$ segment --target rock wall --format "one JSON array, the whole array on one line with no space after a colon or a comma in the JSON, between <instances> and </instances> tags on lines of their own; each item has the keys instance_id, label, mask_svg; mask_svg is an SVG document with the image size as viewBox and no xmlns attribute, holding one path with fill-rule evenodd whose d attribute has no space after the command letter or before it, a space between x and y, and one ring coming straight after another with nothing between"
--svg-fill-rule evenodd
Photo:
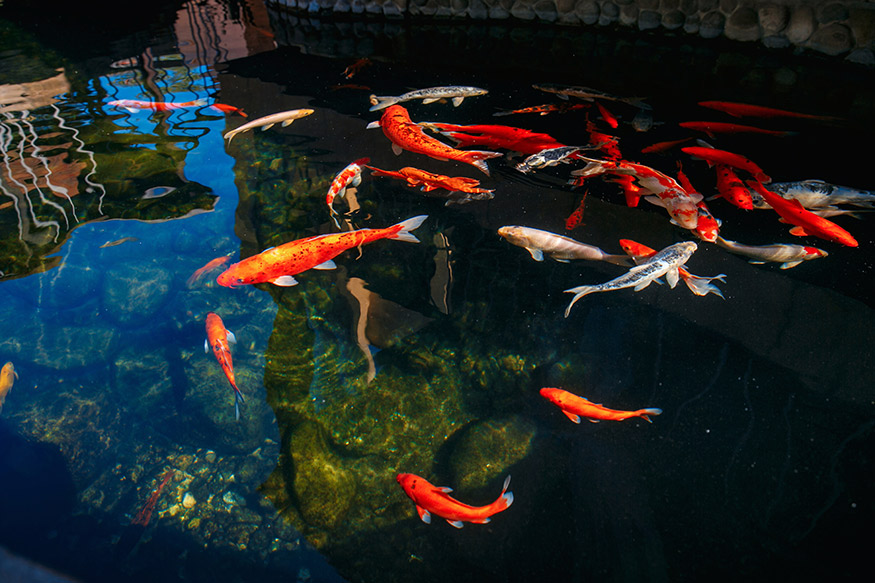
<instances>
[{"instance_id":1,"label":"rock wall","mask_svg":"<svg viewBox=\"0 0 875 583\"><path fill-rule=\"evenodd\" d=\"M484 20L515 20L573 26L596 26L617 25L637 28L642 31L659 30L708 38L724 37L738 42L759 42L767 48L778 49L791 47L806 49L868 65L875 65L875 0L617 0L267 0L267 4L296 12L324 15L357 15L387 18L450 18Z\"/></svg>"}]
</instances>

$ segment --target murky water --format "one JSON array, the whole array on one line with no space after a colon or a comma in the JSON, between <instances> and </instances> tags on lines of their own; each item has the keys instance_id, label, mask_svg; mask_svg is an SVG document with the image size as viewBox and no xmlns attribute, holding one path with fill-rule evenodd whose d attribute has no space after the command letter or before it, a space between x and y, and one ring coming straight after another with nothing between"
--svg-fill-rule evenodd
<instances>
[{"instance_id":1,"label":"murky water","mask_svg":"<svg viewBox=\"0 0 875 583\"><path fill-rule=\"evenodd\" d=\"M541 262L497 235L499 226L522 225L556 232L622 255L618 239L633 239L656 249L695 238L648 201L628 208L618 185L595 176L578 189L567 183L579 160L523 174L513 168L523 157L489 159L490 176L468 165L405 152L395 157L367 98L440 85L475 85L489 90L460 104L405 102L412 120L460 124L505 124L548 134L564 144L588 144L587 120L617 139L624 157L676 176L677 163L706 197L716 193L714 170L677 149L651 155L640 150L661 141L700 138L754 160L777 182L811 179L874 190L865 143L875 118L871 71L820 57L669 38L630 36L623 31L455 23L329 22L272 13L260 2L174 4L124 28L90 17L78 36L60 34L68 23L0 9L0 216L1 362L13 362L16 375L0 412L0 545L81 581L408 581L655 580L852 578L864 573L867 528L873 519L873 223L866 207L832 219L857 237L859 248L792 234L771 210L740 210L723 199L707 201L726 238L752 245L804 242L829 254L789 269L756 264L704 241L686 265L696 276L726 275L717 295L695 296L683 283L587 295L564 317L571 287L607 282L624 269L601 261ZM418 215L429 217L414 233L421 243L380 240L336 257L337 269L305 271L294 286L217 286L218 267L197 278L196 270L226 256L224 265L300 237L366 227L383 228ZM458 205L365 169L361 184L337 202L337 223L324 204L330 181L349 163L366 155L377 169L409 167L476 179L495 196ZM515 502L489 522L455 529L437 516L425 525L394 477L416 473L475 506L493 501L509 473ZM583 85L620 96L642 98L652 109L603 100L620 124L611 129L595 107L546 115L493 113L562 101L531 86L536 83ZM661 408L658 418L575 424L538 394L541 387L560 387L614 409ZM245 399L235 420L234 394L213 353L204 353L206 313L217 312L238 340L231 348L236 379ZM696 104L704 100L739 101L842 119L737 120ZM734 121L793 133L784 137L743 134L704 136L676 125L697 120ZM224 133L263 115L300 108L315 109L307 118L223 140ZM119 100L195 103L172 111L127 110ZM582 224L565 229L586 191ZM366 56L350 79L342 73Z\"/></svg>"}]
</instances>

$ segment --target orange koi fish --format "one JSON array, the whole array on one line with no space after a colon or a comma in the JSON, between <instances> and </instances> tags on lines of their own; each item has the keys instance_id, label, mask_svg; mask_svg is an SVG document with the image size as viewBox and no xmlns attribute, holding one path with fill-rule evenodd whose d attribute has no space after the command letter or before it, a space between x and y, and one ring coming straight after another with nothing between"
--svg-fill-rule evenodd
<instances>
[{"instance_id":1,"label":"orange koi fish","mask_svg":"<svg viewBox=\"0 0 875 583\"><path fill-rule=\"evenodd\" d=\"M161 102L134 100L116 100L108 102L108 105L125 109L131 112L135 112L146 109L159 112L163 112L193 107L199 107L206 106L207 102L202 99L186 102Z\"/></svg>"},{"instance_id":2,"label":"orange koi fish","mask_svg":"<svg viewBox=\"0 0 875 583\"><path fill-rule=\"evenodd\" d=\"M372 122L366 127L371 128L380 127L392 143L393 152L397 155L403 150L426 155L439 160L453 160L473 165L489 176L489 170L485 160L503 155L499 152L485 151L464 151L453 148L436 139L426 135L422 126L412 121L409 116L407 109L400 105L391 105L385 109L379 121Z\"/></svg>"},{"instance_id":3,"label":"orange koi fish","mask_svg":"<svg viewBox=\"0 0 875 583\"><path fill-rule=\"evenodd\" d=\"M453 139L458 147L480 146L495 149L502 149L519 152L526 155L534 154L543 150L564 146L547 134L534 132L524 129L510 126L498 125L460 125L431 122L422 122L421 126L438 132L447 137Z\"/></svg>"},{"instance_id":4,"label":"orange koi fish","mask_svg":"<svg viewBox=\"0 0 875 583\"><path fill-rule=\"evenodd\" d=\"M614 115L605 107L598 101L596 101L596 105L602 118L611 128L616 129L618 126L618 121Z\"/></svg>"},{"instance_id":5,"label":"orange koi fish","mask_svg":"<svg viewBox=\"0 0 875 583\"><path fill-rule=\"evenodd\" d=\"M396 172L379 169L371 166L367 166L372 172L372 176L394 178L406 181L410 187L421 187L421 191L428 192L441 188L453 192L460 192L474 194L487 194L491 195L482 198L491 198L492 189L479 188L479 181L468 177L453 177L432 173L412 167L405 167Z\"/></svg>"},{"instance_id":6,"label":"orange koi fish","mask_svg":"<svg viewBox=\"0 0 875 583\"><path fill-rule=\"evenodd\" d=\"M371 60L367 58L360 58L344 69L342 76L347 79L351 79L355 75L364 67L372 64Z\"/></svg>"},{"instance_id":7,"label":"orange koi fish","mask_svg":"<svg viewBox=\"0 0 875 583\"><path fill-rule=\"evenodd\" d=\"M444 519L455 528L462 528L465 522L484 524L490 522L492 516L507 509L513 502L514 498L512 493L507 491L510 483L510 475L505 479L501 493L495 501L485 506L476 507L465 504L448 495L453 489L446 487L436 487L423 478L410 473L399 473L395 478L408 497L414 501L417 513L423 522L430 524L432 513Z\"/></svg>"},{"instance_id":8,"label":"orange koi fish","mask_svg":"<svg viewBox=\"0 0 875 583\"><path fill-rule=\"evenodd\" d=\"M236 113L244 117L248 117L246 113L242 109L229 105L221 103L213 103L209 106L224 113Z\"/></svg>"},{"instance_id":9,"label":"orange koi fish","mask_svg":"<svg viewBox=\"0 0 875 583\"><path fill-rule=\"evenodd\" d=\"M650 408L631 411L612 410L564 390L556 388L542 388L539 393L549 401L558 406L567 417L575 423L580 423L581 417L586 417L590 422L597 423L601 420L612 420L621 421L633 417L640 417L651 423L649 416L661 415L662 410L657 408Z\"/></svg>"},{"instance_id":10,"label":"orange koi fish","mask_svg":"<svg viewBox=\"0 0 875 583\"><path fill-rule=\"evenodd\" d=\"M723 133L736 134L743 133L765 135L779 137L784 137L795 134L797 132L762 129L758 127L733 123L702 121L691 121L689 122L680 122L679 126L691 130L703 132L713 138L717 134Z\"/></svg>"},{"instance_id":11,"label":"orange koi fish","mask_svg":"<svg viewBox=\"0 0 875 583\"><path fill-rule=\"evenodd\" d=\"M720 196L739 208L746 210L753 210L753 200L749 190L735 173L730 166L723 164L716 164L715 167L717 178L716 184Z\"/></svg>"},{"instance_id":12,"label":"orange koi fish","mask_svg":"<svg viewBox=\"0 0 875 583\"><path fill-rule=\"evenodd\" d=\"M565 226L566 230L570 231L581 225L585 206L586 198L588 194L588 189L584 193L578 206L566 220Z\"/></svg>"},{"instance_id":13,"label":"orange koi fish","mask_svg":"<svg viewBox=\"0 0 875 583\"><path fill-rule=\"evenodd\" d=\"M698 105L723 112L736 117L785 118L791 118L808 119L824 121L837 121L841 119L837 117L799 113L786 110L762 106L739 103L735 102L715 101L700 101Z\"/></svg>"},{"instance_id":14,"label":"orange koi fish","mask_svg":"<svg viewBox=\"0 0 875 583\"><path fill-rule=\"evenodd\" d=\"M641 153L661 153L673 148L692 139L689 137L683 139L668 141L658 142L644 148L642 148Z\"/></svg>"},{"instance_id":15,"label":"orange koi fish","mask_svg":"<svg viewBox=\"0 0 875 583\"><path fill-rule=\"evenodd\" d=\"M12 388L15 380L19 378L19 376L15 370L12 362L7 362L0 370L0 410L1 412L4 403L9 392Z\"/></svg>"},{"instance_id":16,"label":"orange koi fish","mask_svg":"<svg viewBox=\"0 0 875 583\"><path fill-rule=\"evenodd\" d=\"M760 167L746 157L730 152L714 148L697 146L681 147L681 151L695 157L706 161L710 164L722 164L745 171L749 173L760 182L767 183L771 181L770 177L764 173Z\"/></svg>"},{"instance_id":17,"label":"orange koi fish","mask_svg":"<svg viewBox=\"0 0 875 583\"><path fill-rule=\"evenodd\" d=\"M193 287L203 279L205 275L214 270L225 265L230 260L230 256L225 255L212 259L203 266L199 268L190 276L186 282L186 285L189 289Z\"/></svg>"},{"instance_id":18,"label":"orange koi fish","mask_svg":"<svg viewBox=\"0 0 875 583\"><path fill-rule=\"evenodd\" d=\"M805 209L798 200L792 199L788 200L766 189L759 181L747 181L748 186L757 191L765 200L781 217L782 221L796 226L790 230L791 234L798 236L810 235L830 241L840 243L852 247L858 247L858 243L850 233L838 225Z\"/></svg>"},{"instance_id":19,"label":"orange koi fish","mask_svg":"<svg viewBox=\"0 0 875 583\"><path fill-rule=\"evenodd\" d=\"M219 316L213 312L208 312L206 318L206 328L207 338L204 344L205 353L211 348L223 371L235 392L235 416L236 420L240 419L239 405L245 402L243 396L236 383L229 343L237 343L234 334L226 329L223 322Z\"/></svg>"},{"instance_id":20,"label":"orange koi fish","mask_svg":"<svg viewBox=\"0 0 875 583\"><path fill-rule=\"evenodd\" d=\"M332 259L344 251L382 239L392 239L416 243L420 242L411 232L423 223L428 215L420 215L384 229L371 229L367 228L351 231L313 236L292 241L266 250L232 265L217 277L217 282L224 287L234 287L239 285L269 282L279 286L292 286L298 283L293 276L309 269L332 269L336 267Z\"/></svg>"},{"instance_id":21,"label":"orange koi fish","mask_svg":"<svg viewBox=\"0 0 875 583\"><path fill-rule=\"evenodd\" d=\"M343 197L348 187L357 187L361 182L362 167L371 161L369 157L363 157L352 162L337 174L333 180L326 195L326 203L332 215L336 214L333 208L333 202L337 196Z\"/></svg>"},{"instance_id":22,"label":"orange koi fish","mask_svg":"<svg viewBox=\"0 0 875 583\"><path fill-rule=\"evenodd\" d=\"M683 267L679 267L678 272L680 277L691 291L696 295L703 296L712 293L722 298L724 297L722 293L711 281L716 280L725 281L725 274L721 274L713 277L702 277L694 275L689 272ZM628 239L621 239L619 242L624 251L639 265L657 253L657 251L647 246Z\"/></svg>"},{"instance_id":23,"label":"orange koi fish","mask_svg":"<svg viewBox=\"0 0 875 583\"><path fill-rule=\"evenodd\" d=\"M518 109L500 111L493 114L493 116L505 116L515 114L537 113L542 116L551 113L566 113L566 112L590 107L588 103L562 103L560 104L547 104Z\"/></svg>"}]
</instances>

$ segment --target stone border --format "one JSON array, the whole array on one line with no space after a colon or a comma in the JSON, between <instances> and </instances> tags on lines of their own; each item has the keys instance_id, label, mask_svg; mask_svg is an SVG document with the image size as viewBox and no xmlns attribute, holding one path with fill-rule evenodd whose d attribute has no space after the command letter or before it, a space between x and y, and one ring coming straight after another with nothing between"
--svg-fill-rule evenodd
<instances>
[{"instance_id":1,"label":"stone border","mask_svg":"<svg viewBox=\"0 0 875 583\"><path fill-rule=\"evenodd\" d=\"M708 38L724 37L734 41L747 42L758 41L768 48L778 49L792 47L812 50L830 56L841 56L855 63L875 66L875 1L767 0L266 0L267 6L312 15L358 15L396 19L407 17L537 21L571 26L618 25L637 28L642 31L662 29Z\"/></svg>"}]
</instances>

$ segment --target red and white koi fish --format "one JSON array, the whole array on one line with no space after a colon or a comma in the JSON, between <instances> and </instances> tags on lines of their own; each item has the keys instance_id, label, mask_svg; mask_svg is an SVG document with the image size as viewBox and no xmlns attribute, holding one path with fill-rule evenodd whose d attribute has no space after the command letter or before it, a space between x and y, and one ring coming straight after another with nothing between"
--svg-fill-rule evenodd
<instances>
[{"instance_id":1,"label":"red and white koi fish","mask_svg":"<svg viewBox=\"0 0 875 583\"><path fill-rule=\"evenodd\" d=\"M734 102L718 101L700 101L698 105L723 112L736 117L782 118L810 119L824 121L837 121L841 119L837 117L799 113L781 109L755 105Z\"/></svg>"},{"instance_id":2,"label":"red and white koi fish","mask_svg":"<svg viewBox=\"0 0 875 583\"><path fill-rule=\"evenodd\" d=\"M708 242L714 242L718 235L720 223L711 213L703 199L697 203L698 218L695 230L694 231L699 238ZM678 181L688 195L699 194L686 175L682 170L682 163L678 160Z\"/></svg>"},{"instance_id":3,"label":"red and white koi fish","mask_svg":"<svg viewBox=\"0 0 875 583\"><path fill-rule=\"evenodd\" d=\"M333 208L333 203L336 197L343 197L348 187L357 187L361 182L362 167L371 161L369 157L363 157L352 162L339 172L332 181L326 196L326 203L332 216L336 213Z\"/></svg>"},{"instance_id":4,"label":"red and white koi fish","mask_svg":"<svg viewBox=\"0 0 875 583\"><path fill-rule=\"evenodd\" d=\"M747 181L748 186L756 190L780 217L785 222L796 226L790 230L791 235L804 236L809 235L853 247L859 247L858 243L850 233L838 225L805 209L797 200L788 200L767 190L761 183L754 181Z\"/></svg>"},{"instance_id":5,"label":"red and white koi fish","mask_svg":"<svg viewBox=\"0 0 875 583\"><path fill-rule=\"evenodd\" d=\"M711 283L714 279L725 283L725 274L721 274L713 277L702 277L694 275L689 272L685 268L681 267L678 271L680 278L695 295L702 296L712 293L722 298L724 297L721 291L716 286ZM648 259L656 254L656 250L644 245L628 239L621 239L619 242L624 251L638 264L644 263Z\"/></svg>"},{"instance_id":6,"label":"red and white koi fish","mask_svg":"<svg viewBox=\"0 0 875 583\"><path fill-rule=\"evenodd\" d=\"M455 203L461 204L472 200L484 200L493 198L493 190L479 188L479 180L466 177L452 177L433 173L411 167L405 167L397 171L389 171L367 166L372 172L372 176L381 177L388 177L402 180L412 187L421 187L422 192L429 192L439 189L445 189L451 192L458 192L475 195L448 200L446 204Z\"/></svg>"},{"instance_id":7,"label":"red and white koi fish","mask_svg":"<svg viewBox=\"0 0 875 583\"><path fill-rule=\"evenodd\" d=\"M465 147L478 146L493 149L503 149L518 152L527 155L531 155L546 149L564 146L547 134L534 132L524 129L510 126L481 124L482 125L461 125L431 122L421 122L419 126L436 131L447 137L453 139L458 147Z\"/></svg>"},{"instance_id":8,"label":"red and white koi fish","mask_svg":"<svg viewBox=\"0 0 875 583\"><path fill-rule=\"evenodd\" d=\"M344 251L382 239L391 239L416 243L420 242L411 232L423 223L428 215L420 215L383 229L372 229L368 228L351 231L313 236L292 241L266 250L232 265L217 277L217 281L220 285L228 287L269 282L279 286L292 286L298 283L293 276L309 269L332 269L336 267L332 259Z\"/></svg>"},{"instance_id":9,"label":"red and white koi fish","mask_svg":"<svg viewBox=\"0 0 875 583\"><path fill-rule=\"evenodd\" d=\"M495 501L485 506L474 507L461 502L448 495L453 489L446 487L436 487L423 478L413 474L405 473L398 473L396 480L410 499L414 501L418 515L423 522L430 524L432 513L444 519L455 528L462 528L465 522L484 524L490 522L492 516L507 509L513 502L514 498L512 493L507 491L510 483L510 475L505 479L501 493Z\"/></svg>"},{"instance_id":10,"label":"red and white koi fish","mask_svg":"<svg viewBox=\"0 0 875 583\"><path fill-rule=\"evenodd\" d=\"M745 210L753 210L753 202L751 193L729 165L722 164L715 164L716 178L716 183L719 196L725 199L733 205Z\"/></svg>"},{"instance_id":11,"label":"red and white koi fish","mask_svg":"<svg viewBox=\"0 0 875 583\"><path fill-rule=\"evenodd\" d=\"M285 127L297 120L310 115L315 111L312 109L297 109L280 112L258 118L227 132L223 135L223 139L227 139L229 143L237 135L246 131L259 127L264 131L278 123Z\"/></svg>"},{"instance_id":12,"label":"red and white koi fish","mask_svg":"<svg viewBox=\"0 0 875 583\"><path fill-rule=\"evenodd\" d=\"M771 178L757 165L746 157L727 151L709 147L696 146L682 147L681 151L695 157L706 161L710 164L724 164L748 172L755 178L761 182L766 183L770 182Z\"/></svg>"},{"instance_id":13,"label":"red and white koi fish","mask_svg":"<svg viewBox=\"0 0 875 583\"><path fill-rule=\"evenodd\" d=\"M571 176L592 176L607 173L635 176L640 187L656 195L660 200L676 224L685 229L695 230L698 220L698 211L696 204L703 199L700 194L688 194L673 178L645 165L634 163L624 160L616 161L602 160L587 158L578 155L578 158L587 162L587 166L583 169L572 171Z\"/></svg>"},{"instance_id":14,"label":"red and white koi fish","mask_svg":"<svg viewBox=\"0 0 875 583\"><path fill-rule=\"evenodd\" d=\"M733 253L749 257L752 264L763 264L767 262L781 262L780 269L787 269L798 266L801 262L828 256L826 251L813 247L807 246L784 244L778 244L759 246L753 246L745 245L719 237L716 242L720 246Z\"/></svg>"},{"instance_id":15,"label":"red and white koi fish","mask_svg":"<svg viewBox=\"0 0 875 583\"><path fill-rule=\"evenodd\" d=\"M223 266L230 261L230 256L225 255L215 258L206 263L205 265L198 269L190 276L186 282L186 287L191 288L202 280L208 273L217 269Z\"/></svg>"},{"instance_id":16,"label":"red and white koi fish","mask_svg":"<svg viewBox=\"0 0 875 583\"><path fill-rule=\"evenodd\" d=\"M543 261L545 254L556 261L565 262L574 259L579 259L597 261L604 261L626 267L630 265L626 257L619 255L612 255L595 246L585 244L570 238L549 232L533 228L520 226L503 226L498 229L498 234L509 242L527 250L536 261Z\"/></svg>"},{"instance_id":17,"label":"red and white koi fish","mask_svg":"<svg viewBox=\"0 0 875 583\"><path fill-rule=\"evenodd\" d=\"M580 423L582 417L593 423L597 423L602 420L620 421L634 417L640 417L651 423L649 416L659 416L663 411L658 408L649 408L632 411L613 410L592 402L585 398L558 388L545 387L540 390L540 395L559 407L568 418L575 423Z\"/></svg>"},{"instance_id":18,"label":"red and white koi fish","mask_svg":"<svg viewBox=\"0 0 875 583\"><path fill-rule=\"evenodd\" d=\"M713 138L718 134L754 134L778 137L784 137L792 135L798 132L787 131L771 130L747 125L721 122L699 121L679 122L679 126L684 128L702 132Z\"/></svg>"},{"instance_id":19,"label":"red and white koi fish","mask_svg":"<svg viewBox=\"0 0 875 583\"><path fill-rule=\"evenodd\" d=\"M119 100L109 101L108 105L125 109L131 112L136 112L142 110L148 110L162 112L195 107L202 107L207 105L206 100L201 99L185 102L161 102L137 100L126 100Z\"/></svg>"},{"instance_id":20,"label":"red and white koi fish","mask_svg":"<svg viewBox=\"0 0 875 583\"><path fill-rule=\"evenodd\" d=\"M221 318L213 312L208 312L206 319L206 328L207 338L204 344L205 353L211 348L224 373L235 392L235 417L238 421L240 417L239 405L245 402L243 396L236 383L229 343L237 343L234 334L226 329Z\"/></svg>"},{"instance_id":21,"label":"red and white koi fish","mask_svg":"<svg viewBox=\"0 0 875 583\"><path fill-rule=\"evenodd\" d=\"M566 112L590 107L588 103L561 103L559 104L546 104L511 110L506 110L493 113L493 116L505 116L515 114L537 113L542 116L551 113L566 113Z\"/></svg>"},{"instance_id":22,"label":"red and white koi fish","mask_svg":"<svg viewBox=\"0 0 875 583\"><path fill-rule=\"evenodd\" d=\"M425 155L438 160L453 160L473 165L489 176L489 170L485 160L502 156L500 152L484 151L464 151L453 148L425 134L423 127L411 120L407 110L401 105L391 105L384 110L380 120L369 123L367 129L380 127L385 135L392 143L393 152L398 155L404 150Z\"/></svg>"}]
</instances>

